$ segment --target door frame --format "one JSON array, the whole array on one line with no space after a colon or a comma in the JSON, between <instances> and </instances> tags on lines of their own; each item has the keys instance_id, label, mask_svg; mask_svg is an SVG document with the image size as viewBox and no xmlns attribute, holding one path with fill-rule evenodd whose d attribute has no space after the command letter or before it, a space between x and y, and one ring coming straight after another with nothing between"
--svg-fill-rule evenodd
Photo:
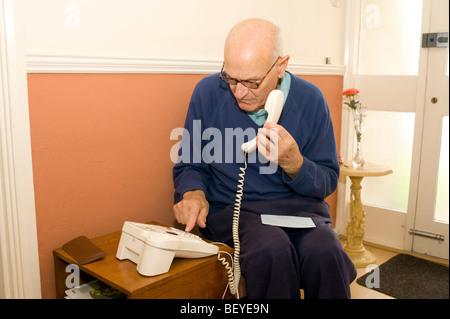
<instances>
[{"instance_id":1,"label":"door frame","mask_svg":"<svg viewBox=\"0 0 450 319\"><path fill-rule=\"evenodd\" d=\"M16 298L41 298L41 290L38 247L34 193L28 99L27 80L25 57L25 38L23 14L24 5L23 0L0 0L0 117L0 285L0 297L9 299Z\"/></svg>"},{"instance_id":2,"label":"door frame","mask_svg":"<svg viewBox=\"0 0 450 319\"><path fill-rule=\"evenodd\" d=\"M417 93L416 116L416 123L413 149L412 176L415 176L413 184L411 178L410 190L410 194L408 206L408 212L405 233L405 250L414 251L414 235L410 234L408 230L417 228L416 222L419 217L418 207L420 184L420 173L422 161L422 151L424 143L423 137L425 126L425 118L428 101L427 94L428 71L429 55L430 55L429 48L421 48L419 64L419 80ZM432 4L434 0L424 0L423 16L422 23L422 34L432 32L431 28L432 10ZM440 50L442 49L434 48L434 50ZM414 197L410 195L414 193ZM432 256L438 258L440 257Z\"/></svg>"},{"instance_id":3,"label":"door frame","mask_svg":"<svg viewBox=\"0 0 450 319\"><path fill-rule=\"evenodd\" d=\"M428 53L428 49L424 48L420 48L418 75L419 74L417 87L416 102L416 115L412 156L410 185L409 192L408 209L405 228L404 238L404 249L407 251L412 251L413 245L413 236L409 234L409 229L414 228L417 204L417 195L419 188L419 179L422 145L422 137L424 125L425 103ZM429 32L431 15L431 0L424 0L422 18L422 34Z\"/></svg>"}]
</instances>

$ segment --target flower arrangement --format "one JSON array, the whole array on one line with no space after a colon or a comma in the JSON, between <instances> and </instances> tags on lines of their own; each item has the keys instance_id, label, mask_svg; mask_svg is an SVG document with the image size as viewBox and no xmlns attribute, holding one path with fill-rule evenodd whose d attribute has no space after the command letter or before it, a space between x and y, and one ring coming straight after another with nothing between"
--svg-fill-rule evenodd
<instances>
[{"instance_id":1,"label":"flower arrangement","mask_svg":"<svg viewBox=\"0 0 450 319\"><path fill-rule=\"evenodd\" d=\"M364 130L364 119L367 115L366 113L367 109L366 106L363 106L359 98L359 89L351 88L346 90L342 93L344 98L344 104L350 107L352 111L357 144L355 155L352 160L353 166L358 167L363 166L365 161L362 157L361 144L362 134Z\"/></svg>"}]
</instances>

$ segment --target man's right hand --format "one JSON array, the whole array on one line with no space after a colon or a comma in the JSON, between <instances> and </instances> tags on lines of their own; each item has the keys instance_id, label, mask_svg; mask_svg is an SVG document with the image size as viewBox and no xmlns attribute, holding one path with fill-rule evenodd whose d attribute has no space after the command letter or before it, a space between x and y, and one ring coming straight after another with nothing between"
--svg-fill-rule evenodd
<instances>
[{"instance_id":1,"label":"man's right hand","mask_svg":"<svg viewBox=\"0 0 450 319\"><path fill-rule=\"evenodd\" d=\"M202 228L206 227L206 218L208 214L209 210L209 204L202 190L193 190L185 193L182 200L176 204L175 204L173 208L174 214L178 222L186 225L185 231L190 232L194 227L196 223Z\"/></svg>"}]
</instances>

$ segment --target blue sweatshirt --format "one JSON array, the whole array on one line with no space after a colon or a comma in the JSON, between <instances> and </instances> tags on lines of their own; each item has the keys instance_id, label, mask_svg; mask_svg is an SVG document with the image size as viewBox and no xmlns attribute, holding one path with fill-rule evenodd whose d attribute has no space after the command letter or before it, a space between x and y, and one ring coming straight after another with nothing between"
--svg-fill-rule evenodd
<instances>
[{"instance_id":1,"label":"blue sweatshirt","mask_svg":"<svg viewBox=\"0 0 450 319\"><path fill-rule=\"evenodd\" d=\"M185 192L197 189L203 190L210 205L210 213L234 204L241 169L244 165L244 154L241 148L243 131L245 142L254 137L259 127L246 112L240 109L228 85L221 81L218 73L204 78L197 85L193 93L186 118L184 134L180 146L178 162L174 167L173 174L175 189L175 203L181 200ZM304 158L304 162L297 176L292 180L279 166L272 170L273 164L269 163L256 151L248 155L244 186L243 202L307 197L322 200L336 189L339 176L339 167L333 127L327 103L320 89L314 85L290 73L291 79L289 93L278 123L282 126L294 137ZM261 168L265 168L273 174L261 174Z\"/></svg>"}]
</instances>

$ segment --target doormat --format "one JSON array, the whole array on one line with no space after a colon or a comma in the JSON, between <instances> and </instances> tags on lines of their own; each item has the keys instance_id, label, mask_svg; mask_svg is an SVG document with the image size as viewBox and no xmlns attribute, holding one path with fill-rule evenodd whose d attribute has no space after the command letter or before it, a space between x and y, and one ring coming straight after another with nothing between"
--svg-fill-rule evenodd
<instances>
[{"instance_id":1,"label":"doormat","mask_svg":"<svg viewBox=\"0 0 450 319\"><path fill-rule=\"evenodd\" d=\"M379 268L372 271L357 279L357 283L372 289L399 299L449 299L449 268L444 266L412 256L404 254L401 254L396 256L379 266Z\"/></svg>"}]
</instances>

